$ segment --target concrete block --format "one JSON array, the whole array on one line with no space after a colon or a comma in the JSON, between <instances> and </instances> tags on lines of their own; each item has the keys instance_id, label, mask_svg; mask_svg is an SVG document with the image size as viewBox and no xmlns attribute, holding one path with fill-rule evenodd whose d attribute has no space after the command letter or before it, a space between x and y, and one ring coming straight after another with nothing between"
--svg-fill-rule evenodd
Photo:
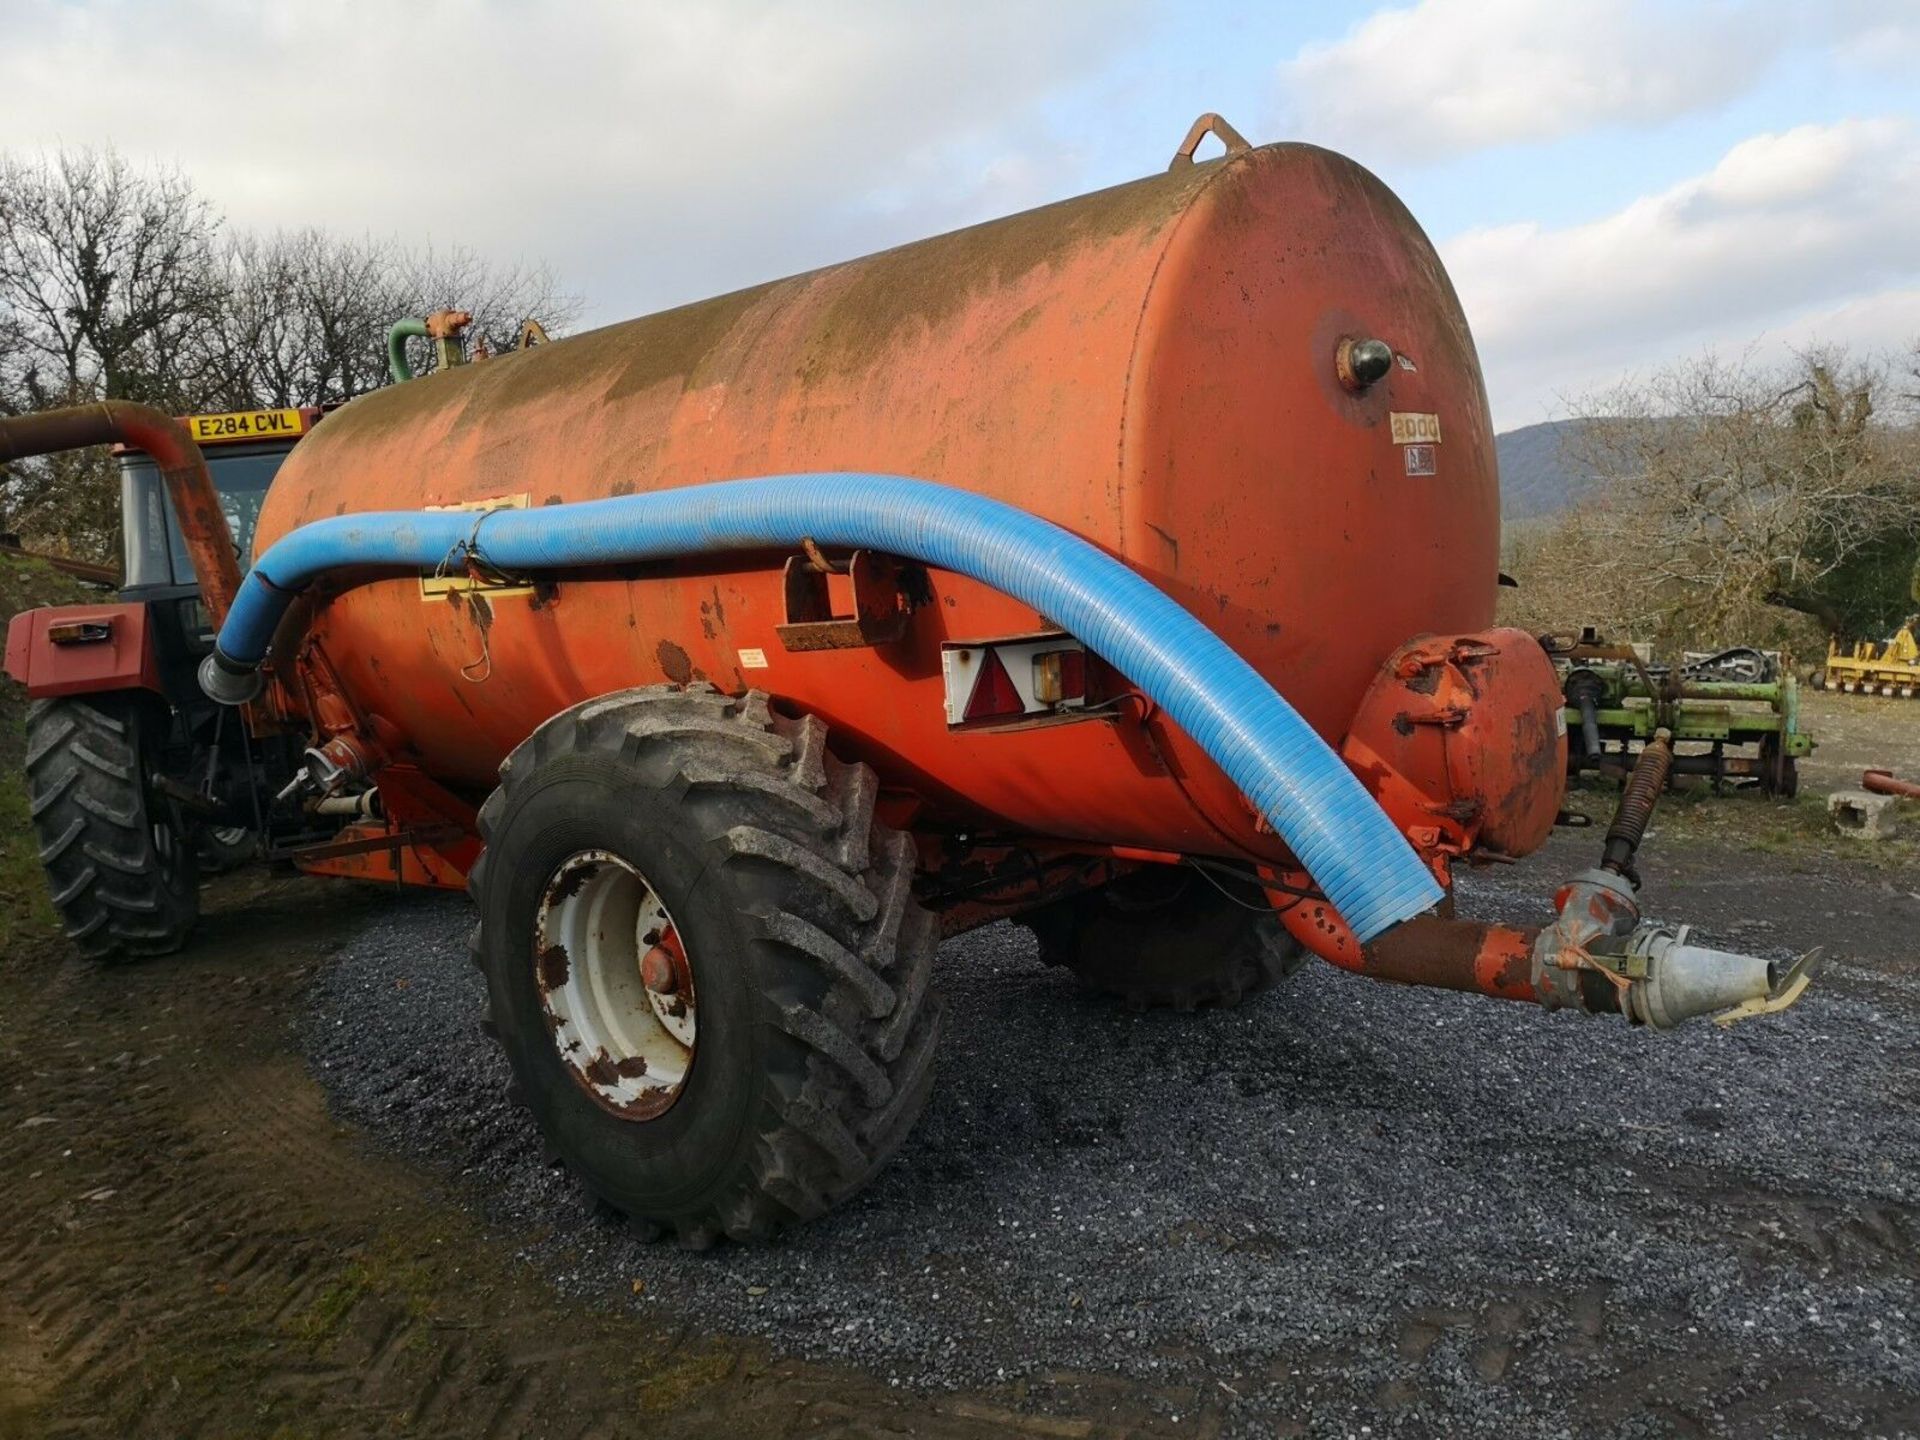
<instances>
[{"instance_id":1,"label":"concrete block","mask_svg":"<svg viewBox=\"0 0 1920 1440\"><path fill-rule=\"evenodd\" d=\"M1893 836L1898 830L1900 797L1875 793L1860 789L1849 789L1833 792L1828 798L1828 812L1837 830L1842 834L1865 840L1879 840Z\"/></svg>"}]
</instances>

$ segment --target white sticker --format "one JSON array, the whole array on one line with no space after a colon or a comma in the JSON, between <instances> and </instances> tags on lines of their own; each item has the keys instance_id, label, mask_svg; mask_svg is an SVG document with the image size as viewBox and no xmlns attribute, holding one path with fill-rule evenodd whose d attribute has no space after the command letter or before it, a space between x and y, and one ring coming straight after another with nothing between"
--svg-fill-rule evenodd
<instances>
[{"instance_id":1,"label":"white sticker","mask_svg":"<svg viewBox=\"0 0 1920 1440\"><path fill-rule=\"evenodd\" d=\"M1403 353L1397 353L1396 358L1400 368L1408 372L1417 372L1417 365L1411 356Z\"/></svg>"},{"instance_id":2,"label":"white sticker","mask_svg":"<svg viewBox=\"0 0 1920 1440\"><path fill-rule=\"evenodd\" d=\"M743 648L738 651L739 662L742 669L764 669L769 667L765 651L759 648Z\"/></svg>"},{"instance_id":3,"label":"white sticker","mask_svg":"<svg viewBox=\"0 0 1920 1440\"><path fill-rule=\"evenodd\" d=\"M1436 448L1430 444L1410 444L1403 447L1404 467L1405 474L1410 477L1423 476L1433 476L1437 474Z\"/></svg>"},{"instance_id":4,"label":"white sticker","mask_svg":"<svg viewBox=\"0 0 1920 1440\"><path fill-rule=\"evenodd\" d=\"M1390 412L1390 421L1392 440L1396 445L1419 444L1437 444L1441 442L1440 422L1437 414L1416 412Z\"/></svg>"},{"instance_id":5,"label":"white sticker","mask_svg":"<svg viewBox=\"0 0 1920 1440\"><path fill-rule=\"evenodd\" d=\"M1568 733L1568 724L1565 709L1558 707L1555 711L1556 725L1556 735L1563 737Z\"/></svg>"}]
</instances>

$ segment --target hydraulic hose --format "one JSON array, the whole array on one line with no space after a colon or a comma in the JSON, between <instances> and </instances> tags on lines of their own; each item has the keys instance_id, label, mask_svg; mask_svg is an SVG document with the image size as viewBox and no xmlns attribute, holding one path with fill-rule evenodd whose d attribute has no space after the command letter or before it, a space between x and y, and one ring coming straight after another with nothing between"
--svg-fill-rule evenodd
<instances>
[{"instance_id":1,"label":"hydraulic hose","mask_svg":"<svg viewBox=\"0 0 1920 1440\"><path fill-rule=\"evenodd\" d=\"M275 627L297 592L332 571L427 570L474 555L503 573L527 573L815 543L878 550L972 577L1044 613L1125 674L1202 748L1269 821L1363 943L1438 903L1443 891L1404 837L1341 759L1259 673L1178 603L1117 559L1051 522L978 494L920 480L862 473L822 473L747 479L548 507L472 512L366 512L320 520L287 534L257 559L201 673L211 696L232 704L251 695Z\"/></svg>"}]
</instances>

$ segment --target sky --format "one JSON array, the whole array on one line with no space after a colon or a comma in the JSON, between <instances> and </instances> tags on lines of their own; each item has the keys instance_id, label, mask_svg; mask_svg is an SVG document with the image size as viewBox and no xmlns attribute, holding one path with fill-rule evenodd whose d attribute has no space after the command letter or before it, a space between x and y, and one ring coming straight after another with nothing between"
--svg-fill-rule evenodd
<instances>
[{"instance_id":1,"label":"sky","mask_svg":"<svg viewBox=\"0 0 1920 1440\"><path fill-rule=\"evenodd\" d=\"M1401 0L1385 4L1019 0L764 3L753 0L333 0L325 6L212 0L0 0L0 145L18 152L110 143L134 160L181 169L241 227L308 227L468 246L496 260L544 260L584 302L587 324L642 314L1160 171L1195 114L1217 110L1256 143L1304 139L1349 153L1398 191L1441 250L1472 324L1501 430L1579 411L1581 396L1704 350L1765 357L1821 342L1893 350L1920 338L1920 0Z\"/></svg>"}]
</instances>

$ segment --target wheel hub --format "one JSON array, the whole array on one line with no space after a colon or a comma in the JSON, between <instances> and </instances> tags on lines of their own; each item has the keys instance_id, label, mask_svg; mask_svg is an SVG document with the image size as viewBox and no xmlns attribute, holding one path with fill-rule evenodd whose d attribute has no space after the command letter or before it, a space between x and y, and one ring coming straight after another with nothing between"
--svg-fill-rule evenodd
<instances>
[{"instance_id":1,"label":"wheel hub","mask_svg":"<svg viewBox=\"0 0 1920 1440\"><path fill-rule=\"evenodd\" d=\"M682 1091L693 1064L697 1038L694 979L682 939L662 900L639 870L611 852L590 849L569 857L550 875L537 912L532 957L536 984L557 1052L574 1079L602 1107L627 1119L648 1120L668 1110Z\"/></svg>"}]
</instances>

